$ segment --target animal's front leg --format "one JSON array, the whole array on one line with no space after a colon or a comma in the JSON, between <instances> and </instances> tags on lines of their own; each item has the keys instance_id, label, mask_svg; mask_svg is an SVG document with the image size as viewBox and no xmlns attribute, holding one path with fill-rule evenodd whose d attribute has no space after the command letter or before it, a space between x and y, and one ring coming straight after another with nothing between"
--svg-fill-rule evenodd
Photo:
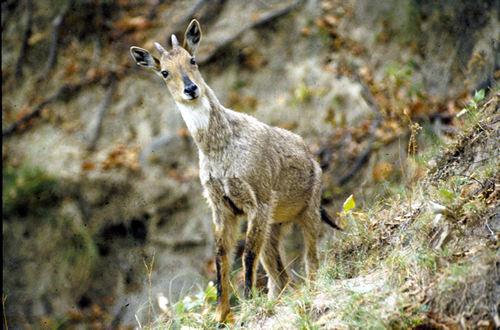
<instances>
[{"instance_id":1,"label":"animal's front leg","mask_svg":"<svg viewBox=\"0 0 500 330\"><path fill-rule=\"evenodd\" d=\"M259 256L266 237L270 219L270 214L269 207L265 206L258 206L256 211L249 214L245 245L243 256L243 262L245 277L245 287L244 292L245 298L250 298L256 281L256 272L259 260Z\"/></svg>"},{"instance_id":2,"label":"animal's front leg","mask_svg":"<svg viewBox=\"0 0 500 330\"><path fill-rule=\"evenodd\" d=\"M236 230L236 221L235 217L229 214L225 214L216 210L213 213L216 230L215 234L216 256L217 286L217 296L216 319L217 322L223 322L226 318L230 310L229 300L230 292L230 273L232 257L232 251L237 233Z\"/></svg>"}]
</instances>

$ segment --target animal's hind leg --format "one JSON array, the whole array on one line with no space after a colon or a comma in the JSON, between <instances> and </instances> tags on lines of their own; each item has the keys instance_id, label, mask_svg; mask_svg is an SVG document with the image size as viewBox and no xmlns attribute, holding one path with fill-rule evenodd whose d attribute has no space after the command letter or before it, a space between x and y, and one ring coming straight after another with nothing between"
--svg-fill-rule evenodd
<instances>
[{"instance_id":1,"label":"animal's hind leg","mask_svg":"<svg viewBox=\"0 0 500 330\"><path fill-rule=\"evenodd\" d=\"M243 257L243 266L245 274L245 287L244 292L245 298L250 298L252 294L252 291L255 286L256 274L260 253L266 239L271 213L269 206L260 204L254 211L253 214L249 215L247 232Z\"/></svg>"},{"instance_id":2,"label":"animal's hind leg","mask_svg":"<svg viewBox=\"0 0 500 330\"><path fill-rule=\"evenodd\" d=\"M318 226L320 223L320 217L319 210L313 212L308 212L304 214L303 222L301 224L304 240L305 249L304 252L305 265L307 277L309 281L313 281L317 272L319 263L318 259L317 244L319 234L318 230Z\"/></svg>"},{"instance_id":3,"label":"animal's hind leg","mask_svg":"<svg viewBox=\"0 0 500 330\"><path fill-rule=\"evenodd\" d=\"M317 272L319 262L318 260L317 243L319 235L319 227L321 223L320 209L321 199L321 170L318 164L312 161L314 168L314 179L312 183L312 194L307 207L303 212L299 222L301 226L304 238L305 251L304 252L305 266L308 280L313 281Z\"/></svg>"},{"instance_id":4,"label":"animal's hind leg","mask_svg":"<svg viewBox=\"0 0 500 330\"><path fill-rule=\"evenodd\" d=\"M268 238L264 246L261 256L261 260L268 277L268 294L270 298L277 298L290 280L284 265L281 253L281 243L286 224L271 224Z\"/></svg>"}]
</instances>

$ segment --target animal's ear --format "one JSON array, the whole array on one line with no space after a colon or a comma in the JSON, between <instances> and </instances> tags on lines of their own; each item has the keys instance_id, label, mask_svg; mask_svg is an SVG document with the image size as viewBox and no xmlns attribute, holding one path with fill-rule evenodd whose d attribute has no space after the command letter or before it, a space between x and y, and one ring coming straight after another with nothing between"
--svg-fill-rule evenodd
<instances>
[{"instance_id":1,"label":"animal's ear","mask_svg":"<svg viewBox=\"0 0 500 330\"><path fill-rule=\"evenodd\" d=\"M186 30L184 37L184 42L183 46L191 55L195 55L196 50L198 47L200 43L202 35L201 30L201 28L199 22L195 19L193 19L190 23Z\"/></svg>"},{"instance_id":2,"label":"animal's ear","mask_svg":"<svg viewBox=\"0 0 500 330\"><path fill-rule=\"evenodd\" d=\"M157 58L153 56L146 50L139 47L134 46L130 48L130 52L132 56L137 64L138 65L156 71L160 71L160 62Z\"/></svg>"}]
</instances>

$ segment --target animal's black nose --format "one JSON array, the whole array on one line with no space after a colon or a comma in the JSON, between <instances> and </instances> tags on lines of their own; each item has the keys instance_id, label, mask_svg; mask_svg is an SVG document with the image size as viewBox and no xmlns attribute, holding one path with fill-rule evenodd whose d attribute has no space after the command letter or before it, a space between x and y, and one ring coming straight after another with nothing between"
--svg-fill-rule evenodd
<instances>
[{"instance_id":1,"label":"animal's black nose","mask_svg":"<svg viewBox=\"0 0 500 330\"><path fill-rule=\"evenodd\" d=\"M184 89L184 93L191 96L194 96L198 88L197 85L193 84L186 85Z\"/></svg>"}]
</instances>

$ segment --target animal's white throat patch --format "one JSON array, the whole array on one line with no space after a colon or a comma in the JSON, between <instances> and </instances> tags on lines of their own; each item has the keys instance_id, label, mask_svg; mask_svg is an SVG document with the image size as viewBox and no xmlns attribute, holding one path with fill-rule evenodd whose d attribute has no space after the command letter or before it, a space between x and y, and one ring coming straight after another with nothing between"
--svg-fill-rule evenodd
<instances>
[{"instance_id":1,"label":"animal's white throat patch","mask_svg":"<svg viewBox=\"0 0 500 330\"><path fill-rule=\"evenodd\" d=\"M205 96L195 103L176 103L187 126L187 127L191 134L196 133L200 129L204 129L208 128L210 115L210 103L207 97Z\"/></svg>"}]
</instances>

